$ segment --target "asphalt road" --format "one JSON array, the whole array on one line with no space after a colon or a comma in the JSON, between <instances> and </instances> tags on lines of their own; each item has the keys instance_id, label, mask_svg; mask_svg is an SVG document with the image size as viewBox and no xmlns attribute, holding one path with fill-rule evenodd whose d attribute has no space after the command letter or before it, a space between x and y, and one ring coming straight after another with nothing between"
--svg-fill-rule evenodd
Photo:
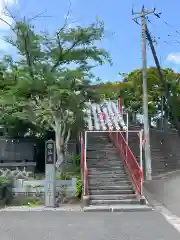
<instances>
[{"instance_id":1,"label":"asphalt road","mask_svg":"<svg viewBox=\"0 0 180 240\"><path fill-rule=\"evenodd\" d=\"M152 211L153 212L125 213L95 213L73 212L52 212L49 211L45 212L0 212L0 239L5 240L72 240L115 240L167 240L171 239L176 240L180 240L180 233L175 230L163 217L160 213Z\"/></svg>"},{"instance_id":2,"label":"asphalt road","mask_svg":"<svg viewBox=\"0 0 180 240\"><path fill-rule=\"evenodd\" d=\"M169 174L159 179L153 180L148 183L145 184L145 187L147 191L151 193L152 198L159 202L174 214L179 217L180 217L180 171L178 171L175 173Z\"/></svg>"}]
</instances>

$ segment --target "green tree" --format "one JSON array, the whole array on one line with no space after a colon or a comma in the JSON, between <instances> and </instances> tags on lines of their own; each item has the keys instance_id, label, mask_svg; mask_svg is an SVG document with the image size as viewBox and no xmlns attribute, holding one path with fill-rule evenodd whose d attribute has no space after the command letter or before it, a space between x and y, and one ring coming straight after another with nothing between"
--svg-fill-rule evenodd
<instances>
[{"instance_id":1,"label":"green tree","mask_svg":"<svg viewBox=\"0 0 180 240\"><path fill-rule=\"evenodd\" d=\"M129 73L119 73L123 78L122 82L113 82L103 83L95 86L98 90L98 91L103 97L118 100L119 96L123 96L123 103L126 108L130 111L142 114L143 112L143 88L142 69L137 69ZM161 83L157 69L156 67L151 67L147 69L148 75L147 73L148 81L148 99L149 117L158 118L162 112L164 118L165 118L172 122L172 108L168 107L167 100L165 97L165 90ZM175 107L177 116L178 116L180 120L180 96L179 98L180 92L180 75L169 68L165 68L167 69L162 69L165 81L167 82L169 94L172 102Z\"/></svg>"},{"instance_id":2,"label":"green tree","mask_svg":"<svg viewBox=\"0 0 180 240\"><path fill-rule=\"evenodd\" d=\"M152 117L153 116L157 115L161 109L162 99L164 96L164 89L160 81L158 72L156 68L154 67L150 67L152 68L148 68L147 74L148 80L147 78L148 86L148 101L149 113ZM128 100L127 105L129 105L131 109L132 110L139 111L137 112L142 113L143 98L143 86L142 73L142 69L137 69L130 73L125 76L124 81L129 83L129 87L127 96L124 97L129 99ZM167 82L169 87L169 90L172 94L172 89L174 89L173 91L177 93L178 87L177 80L180 76L171 69L167 68L168 69L162 69L164 77ZM167 111L166 104L164 104L164 109L162 109L166 112Z\"/></svg>"},{"instance_id":3,"label":"green tree","mask_svg":"<svg viewBox=\"0 0 180 240\"><path fill-rule=\"evenodd\" d=\"M47 33L36 33L34 26L24 20L22 21L16 21L15 27L11 27L16 37L7 37L6 41L16 47L20 57L18 61L12 63L11 71L15 76L14 84L8 89L3 92L1 101L5 106L9 105L12 111L12 117L29 122L29 121L41 129L54 129L56 138L57 159L58 167L64 160L64 156L67 144L69 140L72 131L72 127L78 123L78 128L83 126L85 103L87 99L100 100L94 89L89 88L90 79L95 78L91 71L94 66L103 64L107 61L111 63L108 53L104 50L96 47L96 42L101 40L104 36L104 26L102 22L98 21L85 28L78 26L70 29L66 23L53 36Z\"/></svg>"}]
</instances>

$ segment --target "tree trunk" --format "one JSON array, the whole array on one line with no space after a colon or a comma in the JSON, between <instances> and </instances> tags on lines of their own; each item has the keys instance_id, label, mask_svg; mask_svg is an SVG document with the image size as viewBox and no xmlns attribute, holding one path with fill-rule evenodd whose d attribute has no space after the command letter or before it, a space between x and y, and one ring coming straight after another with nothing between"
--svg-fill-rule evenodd
<instances>
[{"instance_id":1,"label":"tree trunk","mask_svg":"<svg viewBox=\"0 0 180 240\"><path fill-rule=\"evenodd\" d=\"M57 162L56 166L59 168L62 164L63 163L65 162L65 152L70 136L70 128L67 133L66 130L66 128L62 129L62 127L61 122L57 120L55 126L54 130L55 132L56 149L57 155Z\"/></svg>"},{"instance_id":2,"label":"tree trunk","mask_svg":"<svg viewBox=\"0 0 180 240\"><path fill-rule=\"evenodd\" d=\"M59 167L60 167L60 166L64 161L65 160L64 149L63 144L64 146L64 140L61 133L61 126L60 124L56 124L56 128L54 129L55 131L55 137L56 147L57 159L56 166Z\"/></svg>"}]
</instances>

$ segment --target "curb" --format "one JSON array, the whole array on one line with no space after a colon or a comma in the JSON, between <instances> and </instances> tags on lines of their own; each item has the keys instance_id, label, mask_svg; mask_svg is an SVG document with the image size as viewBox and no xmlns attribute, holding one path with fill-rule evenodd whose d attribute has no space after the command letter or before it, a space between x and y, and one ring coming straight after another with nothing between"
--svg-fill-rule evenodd
<instances>
[{"instance_id":1,"label":"curb","mask_svg":"<svg viewBox=\"0 0 180 240\"><path fill-rule=\"evenodd\" d=\"M142 206L144 207L140 206L136 207L127 206L129 207L123 206L91 206L87 207L84 207L83 210L85 212L142 212L153 211L154 209L152 207L148 206Z\"/></svg>"},{"instance_id":2,"label":"curb","mask_svg":"<svg viewBox=\"0 0 180 240\"><path fill-rule=\"evenodd\" d=\"M45 212L49 211L58 212L58 211L65 212L82 212L83 210L83 209L79 207L75 208L67 207L51 208L41 207L26 207L22 206L24 207L8 207L0 209L0 212Z\"/></svg>"}]
</instances>

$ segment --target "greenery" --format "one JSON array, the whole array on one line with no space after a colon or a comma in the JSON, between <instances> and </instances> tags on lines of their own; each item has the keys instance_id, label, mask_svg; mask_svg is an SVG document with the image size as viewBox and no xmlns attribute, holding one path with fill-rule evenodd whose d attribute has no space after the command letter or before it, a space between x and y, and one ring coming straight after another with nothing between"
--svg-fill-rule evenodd
<instances>
[{"instance_id":1,"label":"greenery","mask_svg":"<svg viewBox=\"0 0 180 240\"><path fill-rule=\"evenodd\" d=\"M175 72L171 68L162 69L163 76L166 83L168 87L168 94L171 102L171 106L169 106L167 98L165 94L165 88L162 84L160 80L157 68L153 67L149 67L147 72L148 80L148 97L149 117L158 118L163 109L163 117L166 118L174 125L173 114L173 110L179 121L180 119L180 74ZM121 82L110 82L94 86L98 91L99 94L104 97L115 100L119 99L119 95L123 97L123 104L129 111L138 113L142 115L143 100L142 69L137 69L127 74L123 73L120 73L122 80Z\"/></svg>"},{"instance_id":2,"label":"greenery","mask_svg":"<svg viewBox=\"0 0 180 240\"><path fill-rule=\"evenodd\" d=\"M8 183L12 181L11 180L7 178L0 178L0 184Z\"/></svg>"},{"instance_id":3,"label":"greenery","mask_svg":"<svg viewBox=\"0 0 180 240\"><path fill-rule=\"evenodd\" d=\"M77 179L76 186L76 190L75 197L80 198L81 198L83 189L83 183L81 178L80 175Z\"/></svg>"},{"instance_id":4,"label":"greenery","mask_svg":"<svg viewBox=\"0 0 180 240\"><path fill-rule=\"evenodd\" d=\"M4 206L5 205L9 205L12 201L12 181L7 179L0 179L0 204Z\"/></svg>"},{"instance_id":5,"label":"greenery","mask_svg":"<svg viewBox=\"0 0 180 240\"><path fill-rule=\"evenodd\" d=\"M35 201L31 201L26 204L31 207L41 206L43 204L39 201L37 201L33 202ZM25 203L24 205L26 205Z\"/></svg>"},{"instance_id":6,"label":"greenery","mask_svg":"<svg viewBox=\"0 0 180 240\"><path fill-rule=\"evenodd\" d=\"M44 203L43 202L38 200L37 197L25 196L23 198L17 199L13 199L11 205L14 206L24 206L35 207L40 206Z\"/></svg>"},{"instance_id":7,"label":"greenery","mask_svg":"<svg viewBox=\"0 0 180 240\"><path fill-rule=\"evenodd\" d=\"M35 27L25 18L18 20L14 18L15 25L11 27L13 33L13 37L8 36L4 39L13 46L17 50L18 56L18 60L13 59L12 56L4 56L0 63L0 109L1 117L0 124L11 134L26 135L24 134L45 135L47 131L54 131L55 135L57 155L57 167L59 167L64 160L66 148L71 135L75 131L76 133L85 127L84 123L85 109L86 107L85 102L90 99L94 101L99 101L100 99L95 90L89 87L92 80L96 79L96 76L92 73L92 69L97 65L101 65L107 62L111 63L111 59L106 51L97 47L97 42L102 40L104 36L104 23L98 20L86 27L79 26L70 28L66 21L62 27L52 34L45 32L36 32Z\"/></svg>"}]
</instances>

